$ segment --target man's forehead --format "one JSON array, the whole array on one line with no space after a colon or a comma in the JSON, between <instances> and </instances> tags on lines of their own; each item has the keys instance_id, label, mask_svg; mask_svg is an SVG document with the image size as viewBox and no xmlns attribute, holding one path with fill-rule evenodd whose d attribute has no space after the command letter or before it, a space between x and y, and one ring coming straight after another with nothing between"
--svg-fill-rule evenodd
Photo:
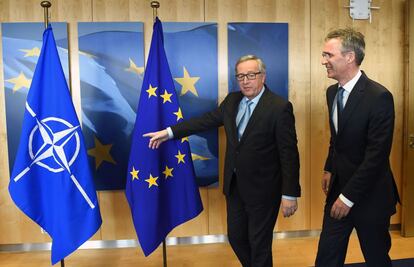
<instances>
[{"instance_id":1,"label":"man's forehead","mask_svg":"<svg viewBox=\"0 0 414 267\"><path fill-rule=\"evenodd\" d=\"M246 61L239 63L238 67L237 65L237 70L244 69L249 69L247 70L253 69L251 70L256 70L258 69L258 65L257 61L253 60L250 60Z\"/></svg>"},{"instance_id":2,"label":"man's forehead","mask_svg":"<svg viewBox=\"0 0 414 267\"><path fill-rule=\"evenodd\" d=\"M325 42L325 46L334 47L341 47L342 45L342 40L339 38L333 38L331 39L330 39Z\"/></svg>"}]
</instances>

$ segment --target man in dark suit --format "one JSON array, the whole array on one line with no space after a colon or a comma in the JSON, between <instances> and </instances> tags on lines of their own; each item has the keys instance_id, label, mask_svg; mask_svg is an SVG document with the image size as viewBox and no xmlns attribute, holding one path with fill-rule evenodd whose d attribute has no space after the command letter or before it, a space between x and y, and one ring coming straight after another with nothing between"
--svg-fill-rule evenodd
<instances>
[{"instance_id":1,"label":"man in dark suit","mask_svg":"<svg viewBox=\"0 0 414 267\"><path fill-rule=\"evenodd\" d=\"M352 29L348 28L331 31L326 37L322 55L322 64L326 67L328 77L339 81L326 90L331 136L329 150L322 180L322 188L327 197L324 212L322 232L320 237L316 262L316 266L323 267L343 266L345 259L349 237L355 227L367 266L377 267L392 266L388 253L391 246L391 238L388 230L391 216L396 210L395 206L399 199L389 160L392 142L394 125L394 106L392 94L382 85L370 79L359 68L364 58L365 48L364 35Z\"/></svg>"},{"instance_id":2,"label":"man in dark suit","mask_svg":"<svg viewBox=\"0 0 414 267\"><path fill-rule=\"evenodd\" d=\"M223 190L226 197L227 209L227 222L229 242L238 258L244 267L272 266L272 246L273 232L280 205L285 218L293 215L297 208L296 197L300 197L299 174L299 159L293 111L292 104L270 91L265 85L266 71L264 63L257 56L248 55L239 59L236 65L236 78L239 84L240 92L233 92L228 95L216 110L207 113L200 117L188 120L161 131L144 135L150 137L149 147L156 148L163 142L170 138L180 138L216 127L224 126L227 139L224 174L224 183Z\"/></svg>"}]
</instances>

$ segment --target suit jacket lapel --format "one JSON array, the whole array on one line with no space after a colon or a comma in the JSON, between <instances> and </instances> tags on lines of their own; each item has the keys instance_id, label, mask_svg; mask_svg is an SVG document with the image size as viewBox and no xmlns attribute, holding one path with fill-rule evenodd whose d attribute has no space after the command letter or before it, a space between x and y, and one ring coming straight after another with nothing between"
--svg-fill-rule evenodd
<instances>
[{"instance_id":1,"label":"suit jacket lapel","mask_svg":"<svg viewBox=\"0 0 414 267\"><path fill-rule=\"evenodd\" d=\"M343 111L341 115L341 121L338 126L338 135L340 134L353 112L360 102L363 96L365 85L367 78L367 76L363 72L360 78L353 89L352 90L350 95L349 96Z\"/></svg>"},{"instance_id":2,"label":"suit jacket lapel","mask_svg":"<svg viewBox=\"0 0 414 267\"><path fill-rule=\"evenodd\" d=\"M235 98L230 104L231 105L228 110L230 114L229 115L232 122L232 124L230 128L231 132L229 135L230 136L231 136L234 142L237 143L239 142L238 138L238 134L236 122L236 118L238 111L238 107L243 97L243 95L240 91L239 93Z\"/></svg>"},{"instance_id":3,"label":"suit jacket lapel","mask_svg":"<svg viewBox=\"0 0 414 267\"><path fill-rule=\"evenodd\" d=\"M333 120L332 121L333 115L333 103L337 92L338 84L335 85L329 89L328 88L327 97L329 116L329 123L331 131L331 133L335 135L337 134L335 130Z\"/></svg>"},{"instance_id":4,"label":"suit jacket lapel","mask_svg":"<svg viewBox=\"0 0 414 267\"><path fill-rule=\"evenodd\" d=\"M264 108L266 105L265 103L269 92L269 89L265 86L263 94L260 98L252 114L251 115L247 125L241 138L240 143L244 142L243 141L252 129L254 129L254 126L257 121L258 114L260 114L262 113Z\"/></svg>"}]
</instances>

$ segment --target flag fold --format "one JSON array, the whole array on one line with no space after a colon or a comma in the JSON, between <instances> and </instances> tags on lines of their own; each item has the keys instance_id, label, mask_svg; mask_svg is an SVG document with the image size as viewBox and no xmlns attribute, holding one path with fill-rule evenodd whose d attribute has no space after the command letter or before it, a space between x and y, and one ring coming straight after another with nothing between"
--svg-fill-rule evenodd
<instances>
[{"instance_id":1,"label":"flag fold","mask_svg":"<svg viewBox=\"0 0 414 267\"><path fill-rule=\"evenodd\" d=\"M52 29L50 25L43 33L43 44L26 102L20 141L9 185L9 191L12 199L19 208L49 234L52 240L52 250L51 257L53 265L74 251L92 236L99 228L102 222L96 193L87 159L82 133L60 62Z\"/></svg>"},{"instance_id":2,"label":"flag fold","mask_svg":"<svg viewBox=\"0 0 414 267\"><path fill-rule=\"evenodd\" d=\"M132 139L132 143L128 167L126 190L126 195L131 211L134 224L142 250L146 256L152 253L175 227L197 216L203 209L198 189L195 180L195 176L188 139L168 140L155 150L148 148L149 139L141 136L145 133L157 131L175 124L183 119L173 81L164 48L163 32L161 22L157 17L153 29L151 45L143 82Z\"/></svg>"}]
</instances>

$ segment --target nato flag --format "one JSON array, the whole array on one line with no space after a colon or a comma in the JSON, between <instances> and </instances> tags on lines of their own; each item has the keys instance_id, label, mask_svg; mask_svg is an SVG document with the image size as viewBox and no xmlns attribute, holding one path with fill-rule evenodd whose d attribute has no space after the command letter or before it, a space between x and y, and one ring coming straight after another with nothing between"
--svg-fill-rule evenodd
<instances>
[{"instance_id":1,"label":"nato flag","mask_svg":"<svg viewBox=\"0 0 414 267\"><path fill-rule=\"evenodd\" d=\"M88 163L82 134L59 58L51 26L44 31L42 49L27 98L20 141L9 185L9 192L16 205L28 216L43 228L52 237L52 265L65 258L74 251L92 236L99 228L102 222L97 197Z\"/></svg>"},{"instance_id":2,"label":"nato flag","mask_svg":"<svg viewBox=\"0 0 414 267\"><path fill-rule=\"evenodd\" d=\"M155 150L148 148L148 138L144 138L142 134L159 130L175 124L183 118L165 53L162 26L160 21L157 17L154 25L150 50L144 77L132 139L132 144L129 161L126 188L126 196L130 206L133 220L140 244L146 257L152 253L166 237L173 228L197 216L203 209L197 185L189 147L188 139L170 140L164 143L159 149Z\"/></svg>"}]
</instances>

